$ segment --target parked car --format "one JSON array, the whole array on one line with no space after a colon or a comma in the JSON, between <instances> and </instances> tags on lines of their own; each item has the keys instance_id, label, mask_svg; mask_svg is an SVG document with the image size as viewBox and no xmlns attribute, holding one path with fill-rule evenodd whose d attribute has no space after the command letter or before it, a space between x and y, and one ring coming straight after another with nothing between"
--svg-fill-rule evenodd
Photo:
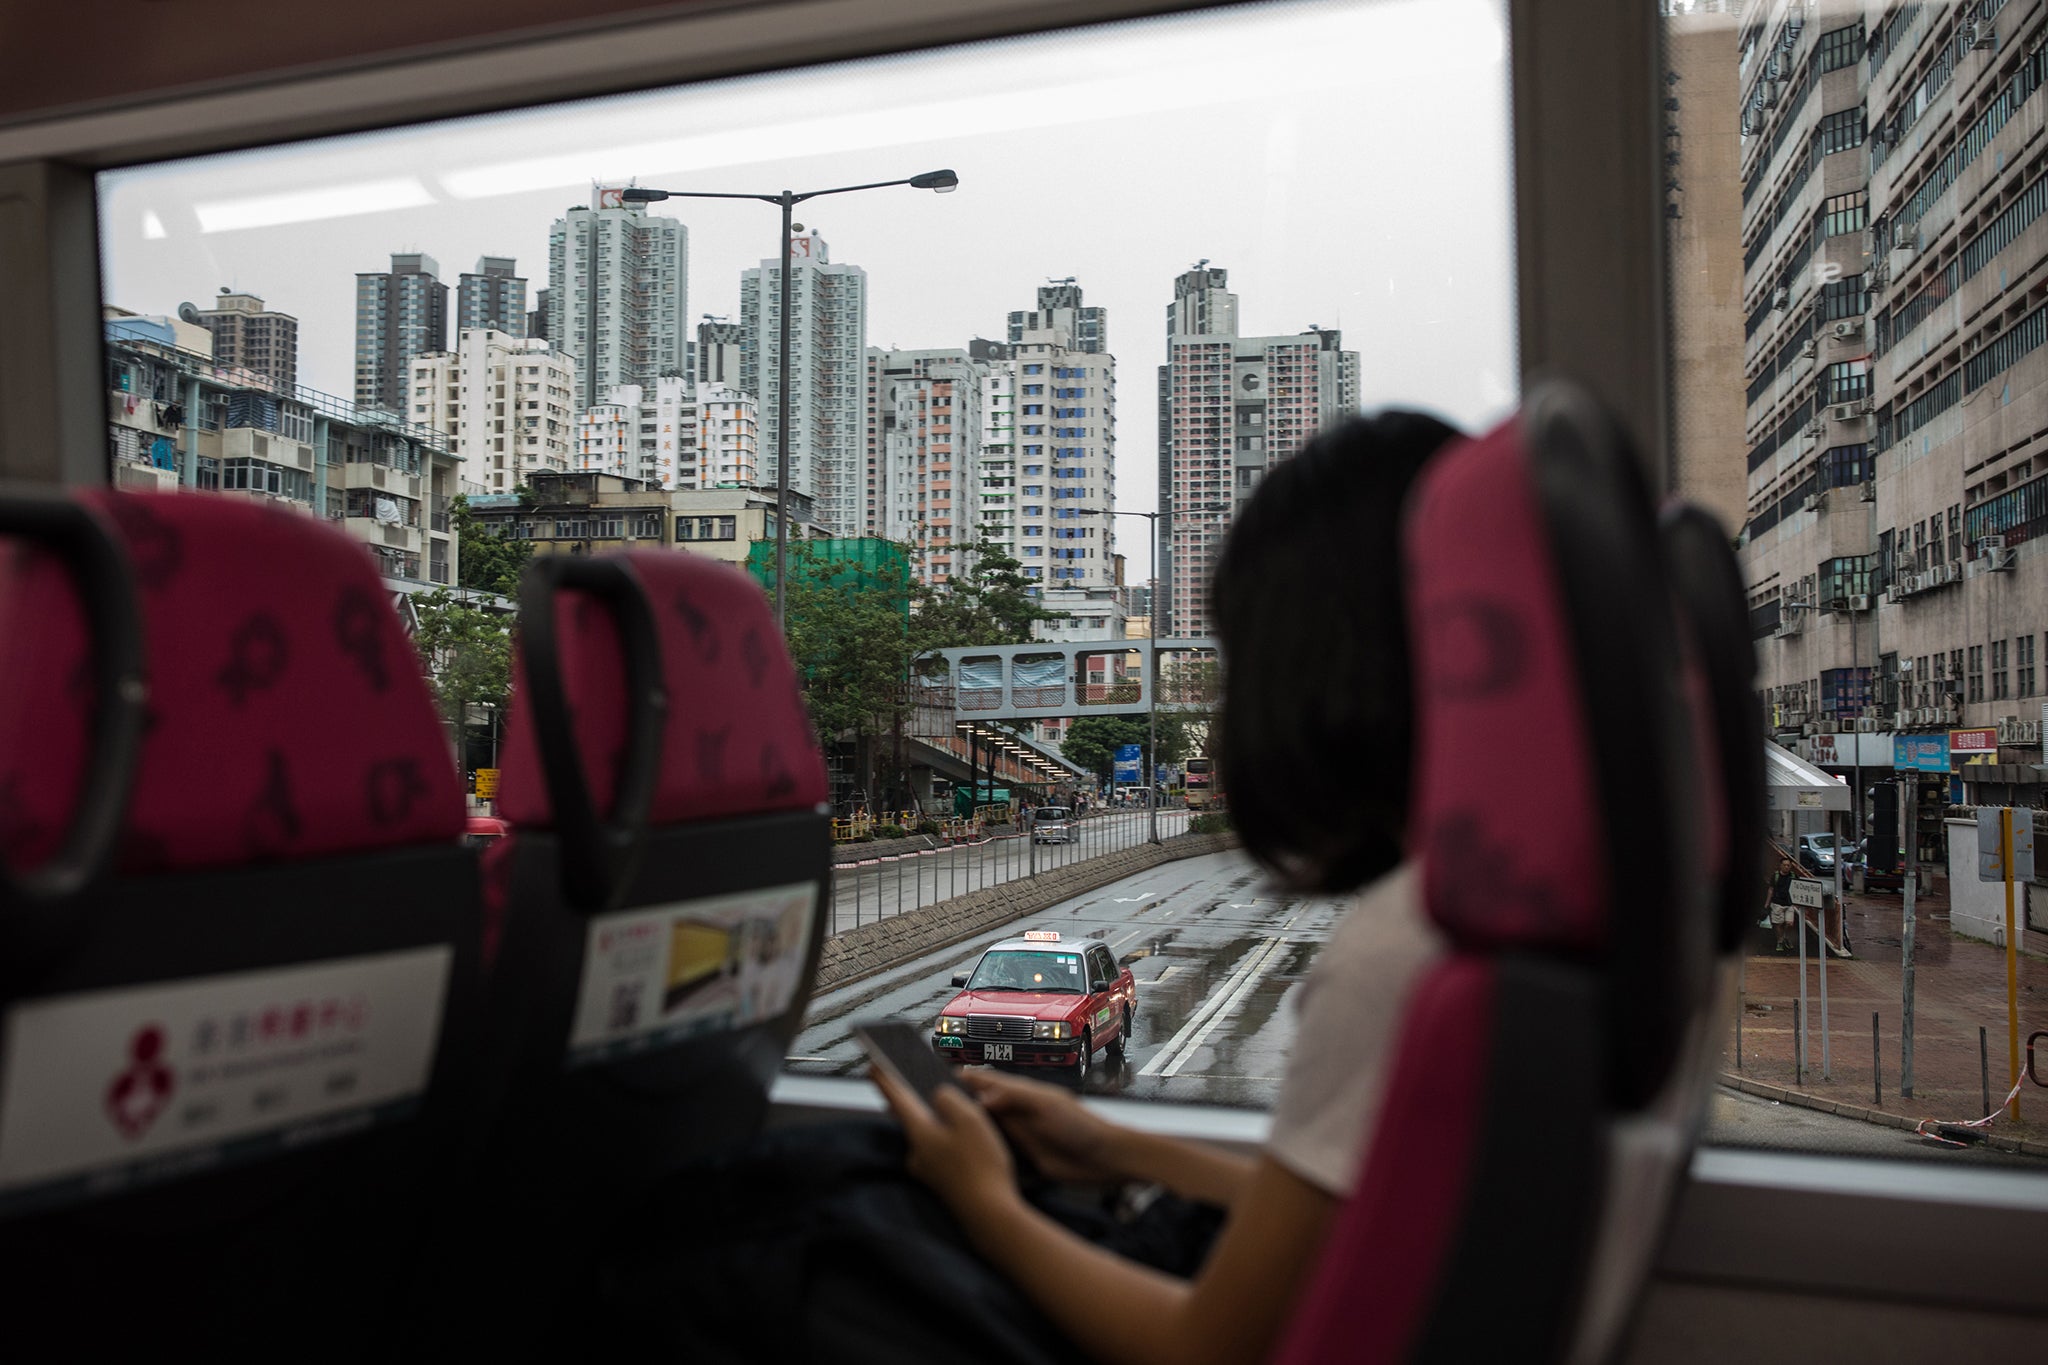
<instances>
[{"instance_id":1,"label":"parked car","mask_svg":"<svg viewBox=\"0 0 2048 1365\"><path fill-rule=\"evenodd\" d=\"M1809 873L1829 879L1833 878L1838 850L1837 836L1826 832L1799 836L1797 855L1800 866Z\"/></svg>"},{"instance_id":2,"label":"parked car","mask_svg":"<svg viewBox=\"0 0 2048 1365\"><path fill-rule=\"evenodd\" d=\"M462 841L465 846L481 849L489 847L508 832L509 824L503 819L481 816L469 816Z\"/></svg>"}]
</instances>

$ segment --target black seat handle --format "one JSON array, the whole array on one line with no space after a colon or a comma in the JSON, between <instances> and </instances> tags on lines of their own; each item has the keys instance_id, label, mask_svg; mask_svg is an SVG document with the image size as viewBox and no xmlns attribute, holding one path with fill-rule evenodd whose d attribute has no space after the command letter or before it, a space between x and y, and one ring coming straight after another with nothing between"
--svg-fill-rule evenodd
<instances>
[{"instance_id":1,"label":"black seat handle","mask_svg":"<svg viewBox=\"0 0 2048 1365\"><path fill-rule=\"evenodd\" d=\"M0 852L0 907L48 906L74 895L110 871L121 835L138 760L147 702L146 657L137 593L126 548L101 519L81 504L60 496L14 492L0 498L0 536L16 538L51 554L71 573L79 588L88 628L90 677L94 688L89 751L82 789L60 848L38 868L14 869Z\"/></svg>"},{"instance_id":2,"label":"black seat handle","mask_svg":"<svg viewBox=\"0 0 2048 1365\"><path fill-rule=\"evenodd\" d=\"M586 913L615 906L638 867L662 753L668 704L653 613L640 578L624 558L547 556L534 559L524 571L520 588L520 647L543 775L561 847L562 891L569 905ZM588 592L610 611L618 627L625 659L628 709L626 738L608 819L599 817L579 758L563 679L555 611L556 594L568 588Z\"/></svg>"}]
</instances>

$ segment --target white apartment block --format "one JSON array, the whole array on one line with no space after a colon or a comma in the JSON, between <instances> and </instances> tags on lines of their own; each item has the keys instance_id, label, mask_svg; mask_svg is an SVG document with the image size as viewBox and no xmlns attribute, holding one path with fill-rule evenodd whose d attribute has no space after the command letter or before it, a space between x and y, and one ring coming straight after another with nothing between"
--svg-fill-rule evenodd
<instances>
[{"instance_id":1,"label":"white apartment block","mask_svg":"<svg viewBox=\"0 0 2048 1365\"><path fill-rule=\"evenodd\" d=\"M410 367L409 421L449 434L452 449L462 462L462 477L497 493L510 493L536 471L569 470L575 451L572 394L576 376L574 362L539 339L517 339L490 329L466 329L460 334L456 350L415 356Z\"/></svg>"},{"instance_id":2,"label":"white apartment block","mask_svg":"<svg viewBox=\"0 0 2048 1365\"><path fill-rule=\"evenodd\" d=\"M757 435L753 399L721 385L699 384L678 376L663 376L650 389L628 384L612 389L606 402L585 410L577 419L575 468L640 480L667 490L751 485L755 480Z\"/></svg>"},{"instance_id":3,"label":"white apartment block","mask_svg":"<svg viewBox=\"0 0 2048 1365\"><path fill-rule=\"evenodd\" d=\"M1360 378L1357 352L1343 351L1338 331L1311 329L1292 336L1243 337L1230 332L1176 332L1169 336L1169 363L1160 371L1161 509L1168 514L1160 583L1166 636L1198 636L1212 633L1206 590L1232 516L1268 470L1296 453L1321 429L1358 409ZM1168 325L1213 326L1237 318L1237 299L1223 290L1225 271L1204 267L1181 276Z\"/></svg>"},{"instance_id":4,"label":"white apartment block","mask_svg":"<svg viewBox=\"0 0 2048 1365\"><path fill-rule=\"evenodd\" d=\"M864 491L866 274L859 266L831 263L825 239L814 233L791 237L791 301L789 487L814 498L818 519L837 536L857 536L866 516ZM781 394L780 307L781 276L778 262L767 260L743 273L741 296L742 358L739 389L759 399L761 480L770 485L778 478L779 407Z\"/></svg>"},{"instance_id":5,"label":"white apartment block","mask_svg":"<svg viewBox=\"0 0 2048 1365\"><path fill-rule=\"evenodd\" d=\"M1111 354L1074 349L1065 329L1026 330L1004 361L1015 381L1014 473L1016 550L1025 577L1051 588L1114 588L1116 581L1116 518L1106 514L1115 506L1116 361Z\"/></svg>"},{"instance_id":6,"label":"white apartment block","mask_svg":"<svg viewBox=\"0 0 2048 1365\"><path fill-rule=\"evenodd\" d=\"M861 531L911 546L914 572L921 581L935 585L969 571L977 512L973 493L983 425L981 406L989 365L958 349L895 351L871 347L867 352L867 435Z\"/></svg>"},{"instance_id":7,"label":"white apartment block","mask_svg":"<svg viewBox=\"0 0 2048 1365\"><path fill-rule=\"evenodd\" d=\"M617 190L599 189L591 207L573 207L551 225L545 337L575 361L574 405L578 410L598 405L613 388L627 384L651 386L660 375L687 373L689 354L687 329L688 229L675 219L650 215L642 205L615 206Z\"/></svg>"}]
</instances>

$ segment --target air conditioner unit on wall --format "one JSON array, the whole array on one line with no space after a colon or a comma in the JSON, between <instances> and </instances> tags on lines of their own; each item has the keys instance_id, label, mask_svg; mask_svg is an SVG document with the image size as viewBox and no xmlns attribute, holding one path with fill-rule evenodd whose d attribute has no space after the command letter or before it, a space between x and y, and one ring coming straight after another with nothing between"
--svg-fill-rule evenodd
<instances>
[{"instance_id":1,"label":"air conditioner unit on wall","mask_svg":"<svg viewBox=\"0 0 2048 1365\"><path fill-rule=\"evenodd\" d=\"M1842 422L1848 422L1858 419L1862 414L1862 409L1855 403L1831 404L1828 408L1828 414L1831 420Z\"/></svg>"},{"instance_id":2,"label":"air conditioner unit on wall","mask_svg":"<svg viewBox=\"0 0 2048 1365\"><path fill-rule=\"evenodd\" d=\"M1833 324L1832 333L1835 338L1842 339L1861 338L1863 331L1863 324L1861 319L1846 319L1837 321Z\"/></svg>"},{"instance_id":3,"label":"air conditioner unit on wall","mask_svg":"<svg viewBox=\"0 0 2048 1365\"><path fill-rule=\"evenodd\" d=\"M1810 338L1800 344L1797 355L1801 358L1813 358L1817 353L1817 343L1815 339Z\"/></svg>"},{"instance_id":4,"label":"air conditioner unit on wall","mask_svg":"<svg viewBox=\"0 0 2048 1365\"><path fill-rule=\"evenodd\" d=\"M1822 502L1819 494L1808 494L1802 499L1801 508L1802 512L1817 512L1820 508Z\"/></svg>"},{"instance_id":5,"label":"air conditioner unit on wall","mask_svg":"<svg viewBox=\"0 0 2048 1365\"><path fill-rule=\"evenodd\" d=\"M1848 610L1855 612L1868 612L1871 608L1871 599L1869 595L1860 594L1850 596L1848 600Z\"/></svg>"},{"instance_id":6,"label":"air conditioner unit on wall","mask_svg":"<svg viewBox=\"0 0 2048 1365\"><path fill-rule=\"evenodd\" d=\"M1902 585L1896 582L1886 588L1884 595L1884 600L1889 603L1899 603L1905 595Z\"/></svg>"}]
</instances>

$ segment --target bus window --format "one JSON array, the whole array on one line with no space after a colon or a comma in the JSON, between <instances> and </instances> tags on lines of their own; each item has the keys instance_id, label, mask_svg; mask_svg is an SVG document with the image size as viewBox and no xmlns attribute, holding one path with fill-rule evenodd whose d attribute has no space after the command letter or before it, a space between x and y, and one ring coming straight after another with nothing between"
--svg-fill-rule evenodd
<instances>
[{"instance_id":1,"label":"bus window","mask_svg":"<svg viewBox=\"0 0 2048 1365\"><path fill-rule=\"evenodd\" d=\"M1504 7L1492 0L1349 1L1229 9L856 61L104 172L100 184L108 428L117 485L218 490L331 520L365 543L411 623L464 767L495 774L519 570L530 557L655 546L729 562L780 600L843 820L832 925L851 932L980 890L1186 835L1191 811L1147 798L1183 764L1194 813L1218 799L1201 740L1216 703L1206 581L1236 505L1319 429L1384 403L1425 408L1476 431L1518 398ZM1302 977L1342 904L1312 905L1300 946L1235 979L1241 940L1278 940L1292 909L1244 891L1258 876L1242 853L1220 853L1174 898L1136 882L1098 898L1083 928L1137 961L1142 1006L1126 1061L1090 1076L1101 1093L1260 1107L1272 1102L1276 1069L1232 1060L1284 1047L1281 1001ZM975 656L942 688L914 652L1037 640L1117 640L1080 677L1043 649L1012 670ZM846 1074L860 1059L829 995L792 1051L799 1072ZM1125 647L1142 617L1156 641L1189 640L1148 718ZM954 963L914 968L909 948L886 968L906 1017L939 1010ZM788 207L792 321L804 352L781 355L780 190L811 197ZM1223 989L1266 1002L1182 1056ZM1027 838L1024 811L1087 804L1059 844ZM683 980L715 980L717 945L677 941ZM1239 904L1198 926L1177 911L1185 899ZM1428 186L1390 209L1387 186ZM745 668L740 642L704 641ZM792 412L780 427L785 358Z\"/></svg>"}]
</instances>

